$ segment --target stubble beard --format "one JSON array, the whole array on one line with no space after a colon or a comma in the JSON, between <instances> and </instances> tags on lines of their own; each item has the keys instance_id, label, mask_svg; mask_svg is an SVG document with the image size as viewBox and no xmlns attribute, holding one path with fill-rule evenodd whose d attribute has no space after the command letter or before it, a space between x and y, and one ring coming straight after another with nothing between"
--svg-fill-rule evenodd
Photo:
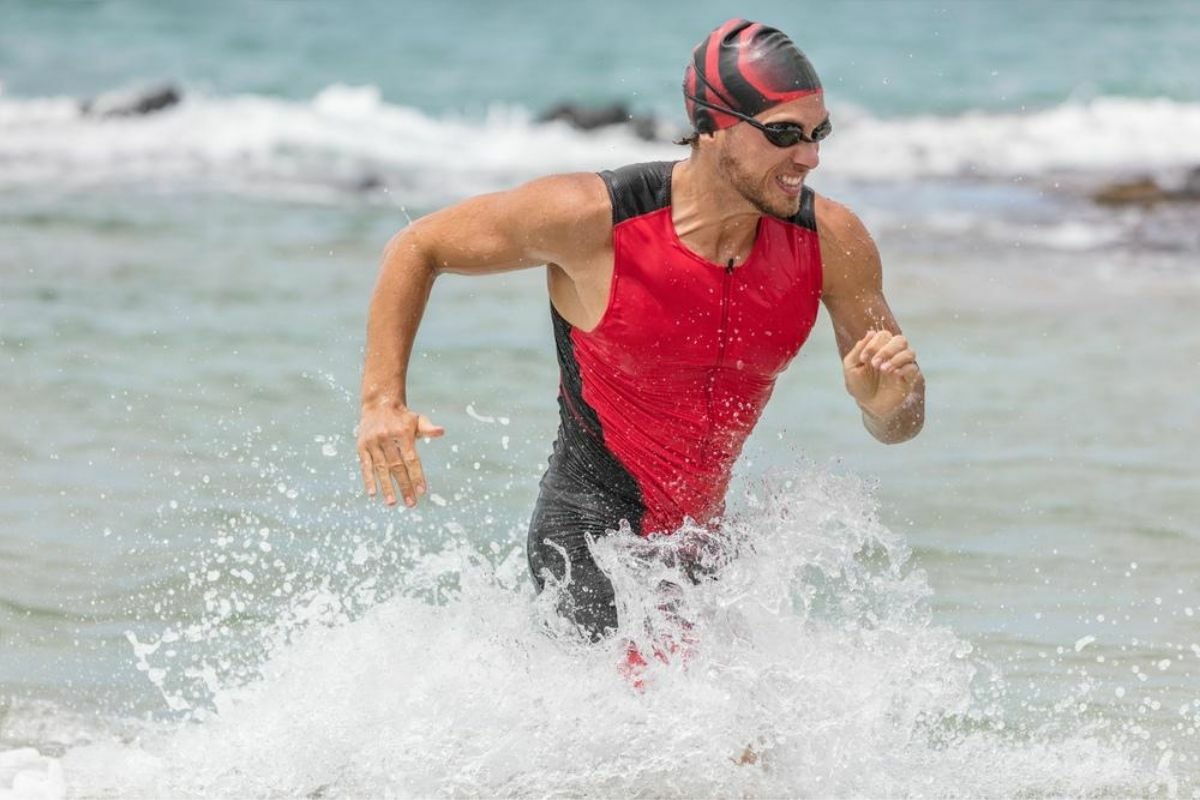
<instances>
[{"instance_id":1,"label":"stubble beard","mask_svg":"<svg viewBox=\"0 0 1200 800\"><path fill-rule=\"evenodd\" d=\"M793 200L775 200L765 196L760 185L735 157L730 154L728 148L721 148L718 157L718 167L722 175L736 191L762 214L783 219L790 219L799 212L800 200L799 196Z\"/></svg>"}]
</instances>

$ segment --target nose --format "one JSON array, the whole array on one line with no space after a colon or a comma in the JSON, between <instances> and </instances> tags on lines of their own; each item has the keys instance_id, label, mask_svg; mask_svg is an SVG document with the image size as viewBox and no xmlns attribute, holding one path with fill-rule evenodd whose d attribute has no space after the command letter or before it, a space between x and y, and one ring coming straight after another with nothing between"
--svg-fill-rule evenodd
<instances>
[{"instance_id":1,"label":"nose","mask_svg":"<svg viewBox=\"0 0 1200 800\"><path fill-rule=\"evenodd\" d=\"M797 166L810 170L817 168L820 160L819 155L820 144L816 142L801 142L794 146L791 156L793 163Z\"/></svg>"}]
</instances>

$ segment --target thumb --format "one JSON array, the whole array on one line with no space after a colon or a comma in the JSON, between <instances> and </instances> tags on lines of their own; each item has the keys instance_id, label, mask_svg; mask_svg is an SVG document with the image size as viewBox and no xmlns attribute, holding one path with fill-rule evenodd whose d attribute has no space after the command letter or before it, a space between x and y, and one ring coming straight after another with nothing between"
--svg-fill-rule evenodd
<instances>
[{"instance_id":1,"label":"thumb","mask_svg":"<svg viewBox=\"0 0 1200 800\"><path fill-rule=\"evenodd\" d=\"M433 424L427 416L419 414L418 419L417 433L421 436L434 438L442 436L446 430L443 427Z\"/></svg>"}]
</instances>

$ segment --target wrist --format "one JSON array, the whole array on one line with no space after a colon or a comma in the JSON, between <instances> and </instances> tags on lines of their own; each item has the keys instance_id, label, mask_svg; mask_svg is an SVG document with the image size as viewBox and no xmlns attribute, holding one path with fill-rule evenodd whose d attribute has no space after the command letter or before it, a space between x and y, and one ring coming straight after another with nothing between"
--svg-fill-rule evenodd
<instances>
[{"instance_id":1,"label":"wrist","mask_svg":"<svg viewBox=\"0 0 1200 800\"><path fill-rule=\"evenodd\" d=\"M392 410L403 411L408 409L407 404L404 398L393 395L377 394L379 395L364 395L361 402L361 410L365 412L375 410Z\"/></svg>"}]
</instances>

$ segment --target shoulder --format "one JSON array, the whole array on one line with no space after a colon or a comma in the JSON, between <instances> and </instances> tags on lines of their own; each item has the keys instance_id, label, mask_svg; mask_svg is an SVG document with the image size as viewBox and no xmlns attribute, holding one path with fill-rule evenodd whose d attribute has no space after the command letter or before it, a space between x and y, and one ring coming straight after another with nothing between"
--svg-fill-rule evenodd
<instances>
[{"instance_id":1,"label":"shoulder","mask_svg":"<svg viewBox=\"0 0 1200 800\"><path fill-rule=\"evenodd\" d=\"M539 230L560 226L607 220L611 207L603 180L595 173L563 173L540 177L509 189L474 196L418 219L408 227L417 230L452 222L459 225L483 220L494 222L508 228Z\"/></svg>"},{"instance_id":2,"label":"shoulder","mask_svg":"<svg viewBox=\"0 0 1200 800\"><path fill-rule=\"evenodd\" d=\"M611 235L611 203L604 181L597 173L563 173L538 178L496 196L506 207L503 217L516 229L523 231L532 251L560 258L575 257L606 245Z\"/></svg>"},{"instance_id":3,"label":"shoulder","mask_svg":"<svg viewBox=\"0 0 1200 800\"><path fill-rule=\"evenodd\" d=\"M522 206L538 206L548 213L581 221L593 218L607 219L611 206L604 180L596 173L580 172L549 175L532 180L506 193L509 197Z\"/></svg>"},{"instance_id":4,"label":"shoulder","mask_svg":"<svg viewBox=\"0 0 1200 800\"><path fill-rule=\"evenodd\" d=\"M824 272L825 292L835 292L845 286L861 286L881 282L881 264L878 248L866 227L858 216L846 206L831 199L818 194L814 204Z\"/></svg>"},{"instance_id":5,"label":"shoulder","mask_svg":"<svg viewBox=\"0 0 1200 800\"><path fill-rule=\"evenodd\" d=\"M877 253L874 242L862 221L853 211L846 206L822 195L816 194L814 203L817 228L821 241L823 252L828 244L832 251L830 255L835 257L848 250L850 254L868 250Z\"/></svg>"},{"instance_id":6,"label":"shoulder","mask_svg":"<svg viewBox=\"0 0 1200 800\"><path fill-rule=\"evenodd\" d=\"M508 193L545 208L545 212L577 224L585 223L606 229L626 219L666 207L670 204L671 173L674 162L645 162L596 173L571 173L551 175L534 180Z\"/></svg>"}]
</instances>

